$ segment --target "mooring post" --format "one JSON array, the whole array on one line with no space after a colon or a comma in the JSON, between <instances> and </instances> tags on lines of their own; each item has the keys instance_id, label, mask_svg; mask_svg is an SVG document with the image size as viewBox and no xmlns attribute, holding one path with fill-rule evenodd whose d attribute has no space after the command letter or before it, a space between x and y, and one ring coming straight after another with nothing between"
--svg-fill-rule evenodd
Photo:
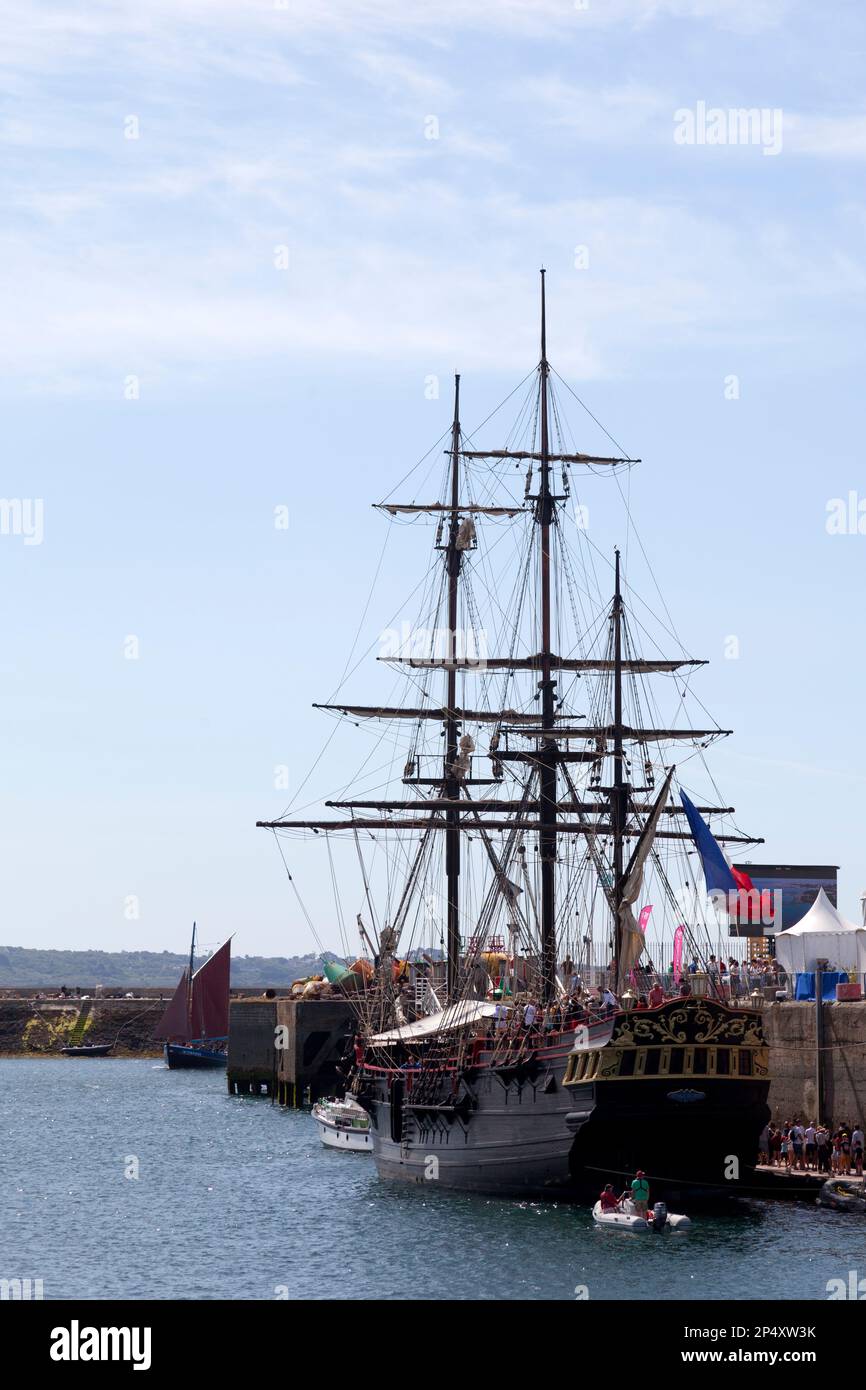
<instances>
[{"instance_id":1,"label":"mooring post","mask_svg":"<svg viewBox=\"0 0 866 1390\"><path fill-rule=\"evenodd\" d=\"M815 1071L817 1120L819 1124L824 1122L824 1069L823 1065L824 1043L823 982L823 974L829 960L820 957L816 960L815 979L816 1013L815 1019L816 1055L816 1064Z\"/></svg>"}]
</instances>

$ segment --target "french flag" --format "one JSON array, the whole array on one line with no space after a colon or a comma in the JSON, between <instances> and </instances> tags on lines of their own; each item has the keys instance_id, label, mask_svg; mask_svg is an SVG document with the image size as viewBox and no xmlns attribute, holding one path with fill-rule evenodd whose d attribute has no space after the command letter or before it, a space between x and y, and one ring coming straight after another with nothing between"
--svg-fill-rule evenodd
<instances>
[{"instance_id":1,"label":"french flag","mask_svg":"<svg viewBox=\"0 0 866 1390\"><path fill-rule=\"evenodd\" d=\"M772 918L772 898L769 892L758 893L749 875L732 865L698 811L686 794L680 789L680 796L693 838L701 858L708 895L719 891L725 894L729 905L729 919L740 924L766 921Z\"/></svg>"}]
</instances>

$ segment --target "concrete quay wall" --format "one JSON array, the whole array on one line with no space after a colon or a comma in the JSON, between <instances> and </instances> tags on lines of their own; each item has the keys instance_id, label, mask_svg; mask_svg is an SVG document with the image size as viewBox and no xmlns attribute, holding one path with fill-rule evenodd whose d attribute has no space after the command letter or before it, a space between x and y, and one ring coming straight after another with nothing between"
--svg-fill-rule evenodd
<instances>
[{"instance_id":1,"label":"concrete quay wall","mask_svg":"<svg viewBox=\"0 0 866 1390\"><path fill-rule=\"evenodd\" d=\"M769 1060L771 1083L769 1102L774 1120L781 1121L798 1116L804 1119L820 1119L833 1124L863 1122L866 1118L866 1001L822 1004L824 1032L823 1049L820 1055L824 1094L823 1115L817 1113L818 1082L817 1077L818 1053L816 1042L816 1004L806 1002L787 1002L769 1005L764 1010L764 1033L770 1048Z\"/></svg>"}]
</instances>

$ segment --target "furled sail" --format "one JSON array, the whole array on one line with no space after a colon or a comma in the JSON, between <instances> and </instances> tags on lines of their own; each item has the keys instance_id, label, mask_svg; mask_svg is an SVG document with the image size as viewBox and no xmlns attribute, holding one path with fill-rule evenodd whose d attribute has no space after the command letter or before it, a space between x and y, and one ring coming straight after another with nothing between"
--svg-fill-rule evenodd
<instances>
[{"instance_id":1,"label":"furled sail","mask_svg":"<svg viewBox=\"0 0 866 1390\"><path fill-rule=\"evenodd\" d=\"M619 912L619 949L617 965L619 982L624 980L638 958L644 945L644 937L635 918L632 907L639 895L643 881L644 866L654 840L659 820L667 802L674 769L669 772L633 853L625 875Z\"/></svg>"}]
</instances>

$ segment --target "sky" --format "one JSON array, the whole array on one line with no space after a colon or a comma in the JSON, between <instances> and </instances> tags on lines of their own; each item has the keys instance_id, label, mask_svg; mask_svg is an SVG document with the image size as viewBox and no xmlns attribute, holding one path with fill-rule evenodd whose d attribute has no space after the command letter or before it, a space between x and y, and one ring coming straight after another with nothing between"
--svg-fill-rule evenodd
<instances>
[{"instance_id":1,"label":"sky","mask_svg":"<svg viewBox=\"0 0 866 1390\"><path fill-rule=\"evenodd\" d=\"M429 562L430 535L406 533L376 575L387 523L372 508L448 430L450 374L463 373L463 422L478 424L537 362L537 268L547 267L550 360L640 465L631 472L631 503L653 571L686 648L712 662L700 676L700 698L733 737L713 755L713 774L771 862L839 864L841 910L858 921L866 873L860 828L866 768L859 732L866 663L863 619L866 509L862 437L866 108L862 90L866 21L860 4L766 0L440 0L235 0L38 4L7 0L0 15L2 244L0 592L3 612L0 939L9 946L183 950L194 917L205 945L234 932L240 953L290 954L337 942L318 846L296 850L291 867L311 921L290 890L272 838L254 823L279 814L303 781L303 800L330 793L349 769L333 749L305 780L332 727L311 706L338 686L350 652L363 653ZM591 510L603 546L620 541L600 490ZM359 667L346 691L361 702L374 691L376 675ZM761 116L744 130L726 114L743 108Z\"/></svg>"}]
</instances>

